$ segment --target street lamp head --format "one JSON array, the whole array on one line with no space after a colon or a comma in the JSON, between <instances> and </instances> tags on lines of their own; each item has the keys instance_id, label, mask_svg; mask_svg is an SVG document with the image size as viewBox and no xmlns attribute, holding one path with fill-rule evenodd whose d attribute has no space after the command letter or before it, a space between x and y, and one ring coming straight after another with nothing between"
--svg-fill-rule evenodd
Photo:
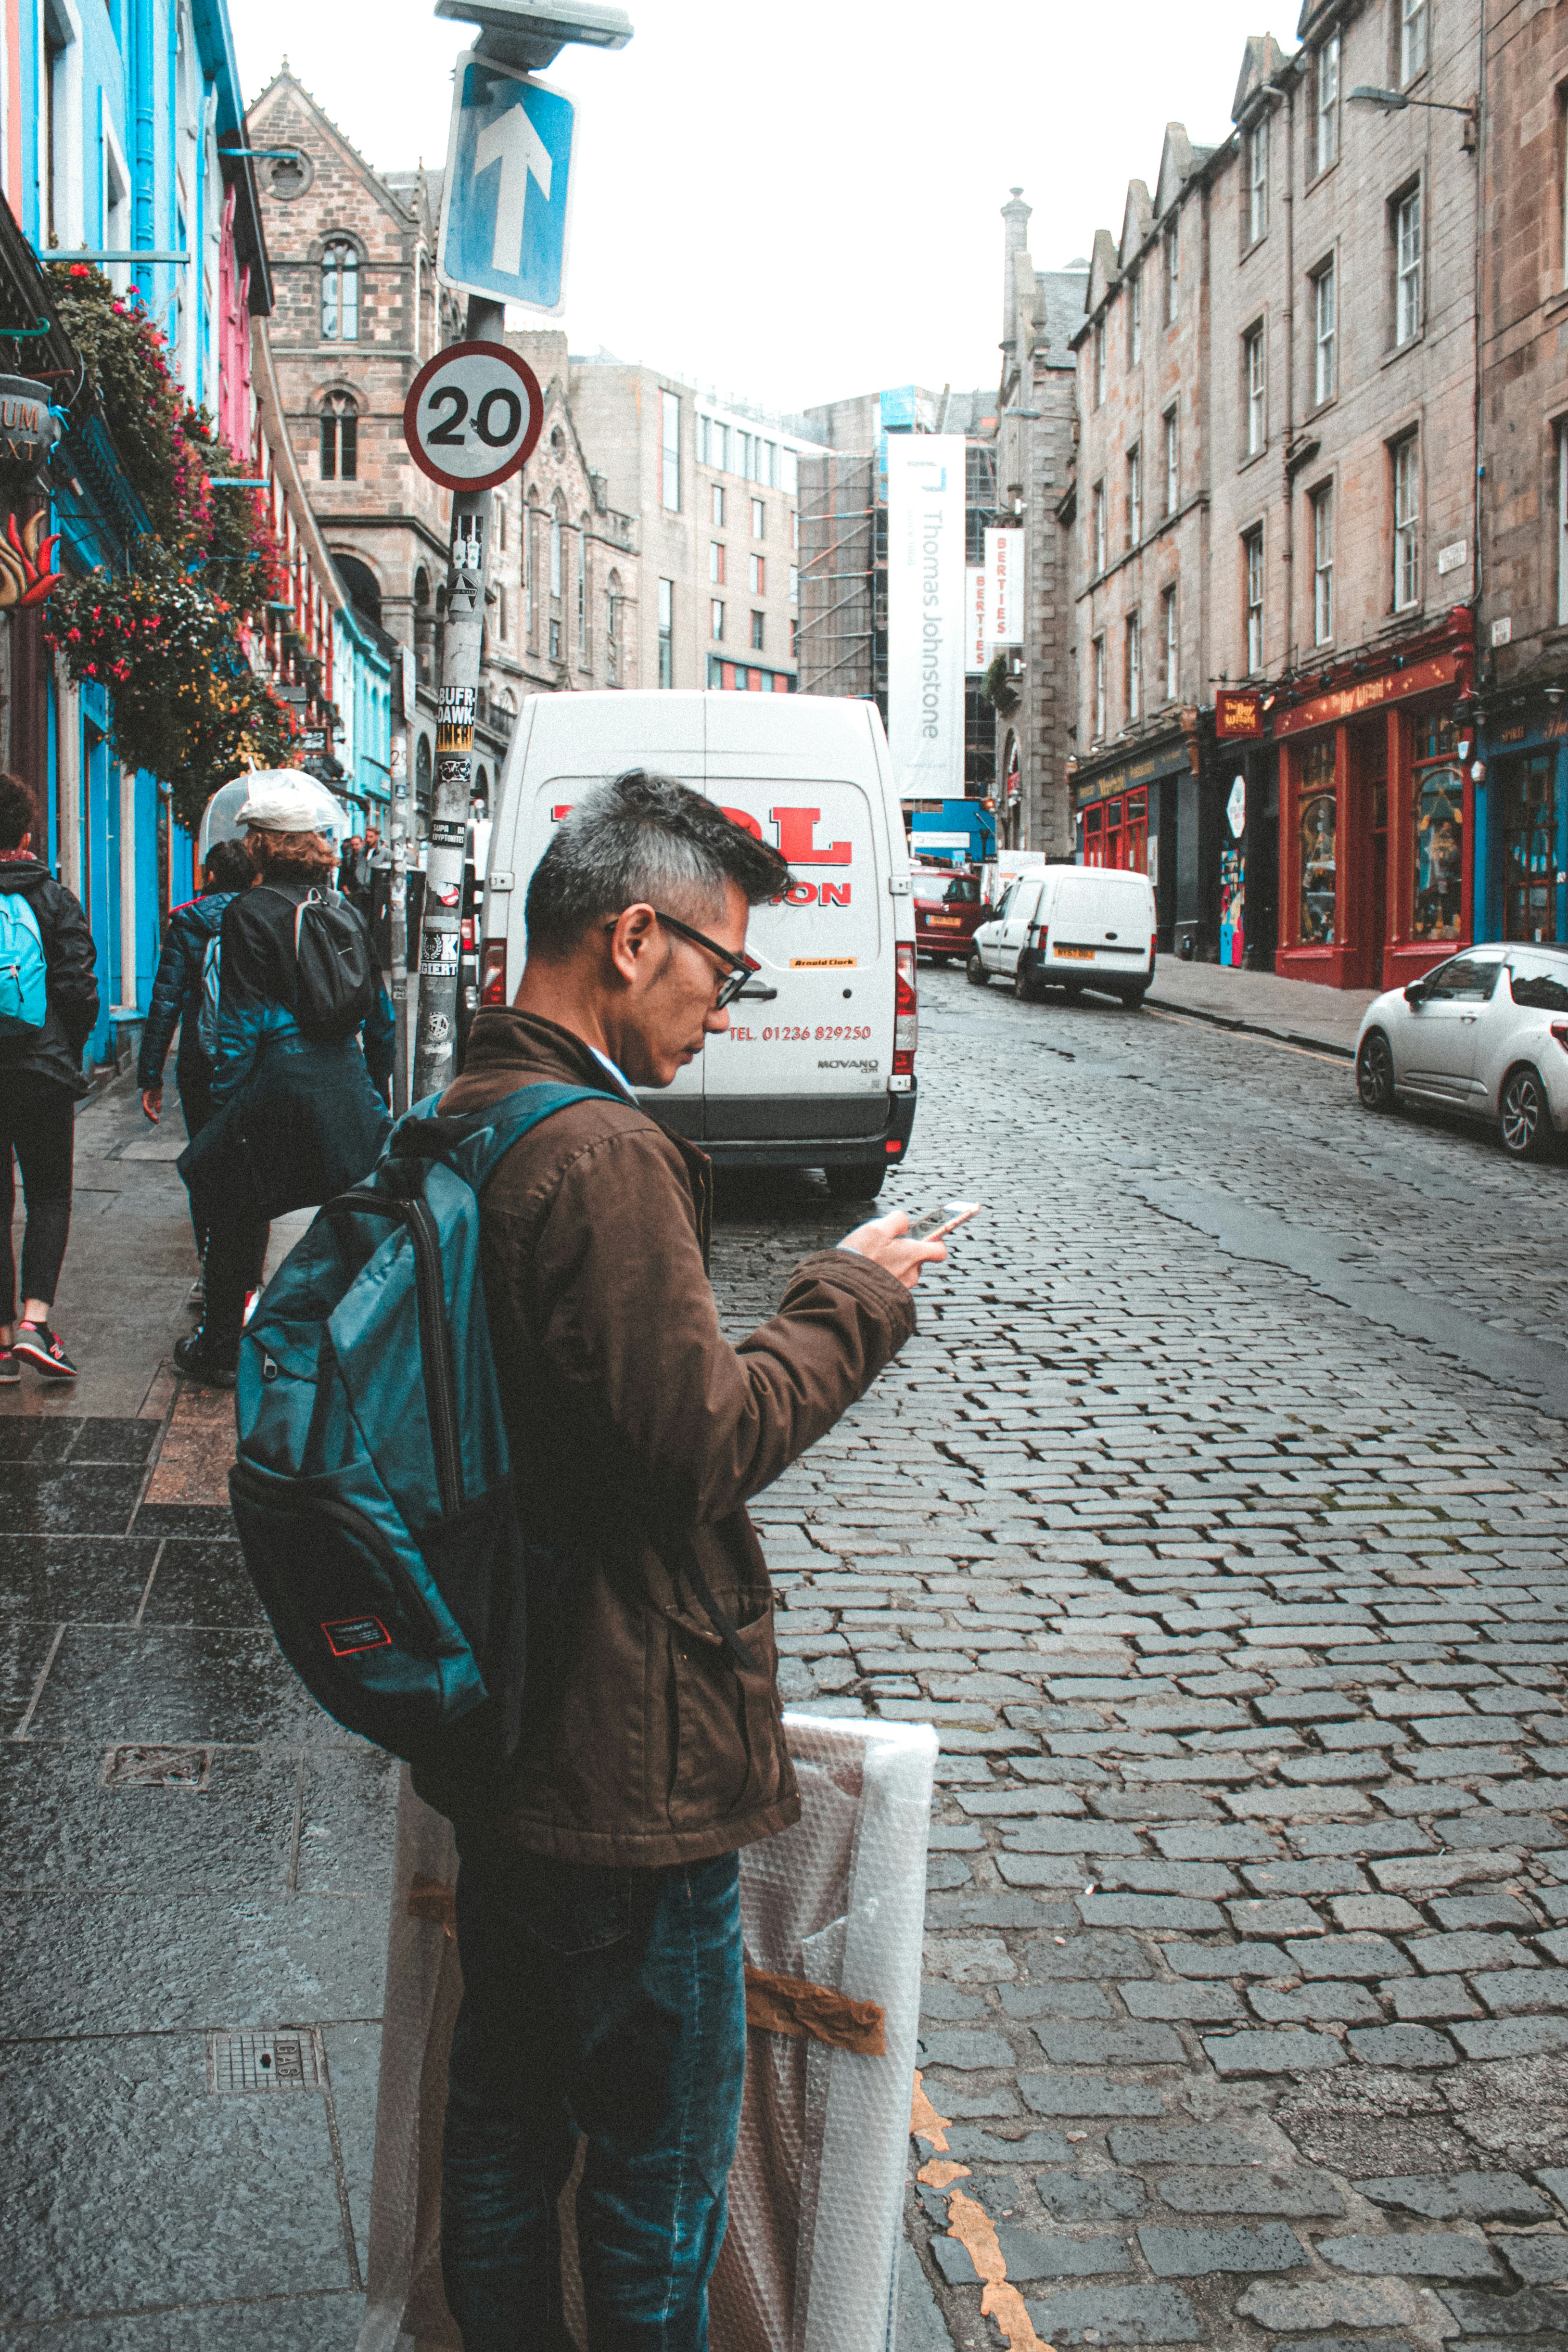
<instances>
[{"instance_id":1,"label":"street lamp head","mask_svg":"<svg viewBox=\"0 0 1568 2352\"><path fill-rule=\"evenodd\" d=\"M482 55L523 71L548 67L564 46L575 44L614 49L624 47L632 37L632 24L623 9L594 0L435 0L435 16L474 24L482 28L477 47Z\"/></svg>"},{"instance_id":2,"label":"street lamp head","mask_svg":"<svg viewBox=\"0 0 1568 2352\"><path fill-rule=\"evenodd\" d=\"M1408 97L1401 92L1374 86L1363 85L1353 89L1348 93L1349 103L1375 105L1385 110L1406 110L1410 103Z\"/></svg>"}]
</instances>

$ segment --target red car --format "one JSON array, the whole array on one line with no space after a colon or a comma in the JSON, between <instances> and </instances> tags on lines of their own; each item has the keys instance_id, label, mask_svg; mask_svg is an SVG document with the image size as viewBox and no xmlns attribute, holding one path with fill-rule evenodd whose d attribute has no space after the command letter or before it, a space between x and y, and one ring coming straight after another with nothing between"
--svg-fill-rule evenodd
<instances>
[{"instance_id":1,"label":"red car","mask_svg":"<svg viewBox=\"0 0 1568 2352\"><path fill-rule=\"evenodd\" d=\"M982 903L981 877L977 873L957 872L946 867L916 867L913 874L916 950L938 961L967 960L972 937L987 911Z\"/></svg>"}]
</instances>

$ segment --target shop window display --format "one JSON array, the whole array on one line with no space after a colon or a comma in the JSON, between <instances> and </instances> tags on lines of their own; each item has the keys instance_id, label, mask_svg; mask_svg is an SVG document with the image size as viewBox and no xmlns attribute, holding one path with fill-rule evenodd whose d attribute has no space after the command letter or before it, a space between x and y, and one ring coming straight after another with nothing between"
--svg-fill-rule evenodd
<instances>
[{"instance_id":1,"label":"shop window display","mask_svg":"<svg viewBox=\"0 0 1568 2352\"><path fill-rule=\"evenodd\" d=\"M1336 936L1336 880L1337 797L1334 789L1334 741L1332 736L1308 749L1301 779L1306 788L1300 812L1301 877L1300 936L1303 946L1333 946Z\"/></svg>"},{"instance_id":2,"label":"shop window display","mask_svg":"<svg viewBox=\"0 0 1568 2352\"><path fill-rule=\"evenodd\" d=\"M1510 762L1503 777L1502 803L1503 836L1504 937L1511 940L1553 942L1557 936L1556 902L1557 806L1552 774L1553 754L1542 753Z\"/></svg>"},{"instance_id":3,"label":"shop window display","mask_svg":"<svg viewBox=\"0 0 1568 2352\"><path fill-rule=\"evenodd\" d=\"M1455 940L1460 937L1463 833L1463 784L1458 770L1444 766L1418 774L1412 804L1415 841L1414 896L1411 937L1426 943Z\"/></svg>"}]
</instances>

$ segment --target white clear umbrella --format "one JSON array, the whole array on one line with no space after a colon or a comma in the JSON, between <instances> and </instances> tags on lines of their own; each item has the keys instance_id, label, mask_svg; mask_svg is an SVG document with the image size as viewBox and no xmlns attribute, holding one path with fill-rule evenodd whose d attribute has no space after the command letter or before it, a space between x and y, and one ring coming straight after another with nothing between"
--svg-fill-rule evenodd
<instances>
[{"instance_id":1,"label":"white clear umbrella","mask_svg":"<svg viewBox=\"0 0 1568 2352\"><path fill-rule=\"evenodd\" d=\"M209 802L202 816L197 843L198 869L217 842L243 837L236 817L254 790L268 782L286 779L293 785L306 787L315 797L318 808L316 828L338 845L353 830L350 814L331 793L316 779L300 771L268 771L252 770L219 790Z\"/></svg>"}]
</instances>

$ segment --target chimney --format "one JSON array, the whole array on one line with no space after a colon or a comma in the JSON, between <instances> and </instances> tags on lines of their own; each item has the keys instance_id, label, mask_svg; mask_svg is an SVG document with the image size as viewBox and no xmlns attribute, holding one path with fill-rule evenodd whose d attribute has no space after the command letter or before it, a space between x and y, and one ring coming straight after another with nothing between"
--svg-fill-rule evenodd
<instances>
[{"instance_id":1,"label":"chimney","mask_svg":"<svg viewBox=\"0 0 1568 2352\"><path fill-rule=\"evenodd\" d=\"M1023 202L1021 187L1012 187L1009 204L1001 208L1001 215L1006 224L1004 269L1004 341L1010 352L1016 337L1017 317L1013 256L1027 248L1028 224L1031 215L1031 207Z\"/></svg>"}]
</instances>

